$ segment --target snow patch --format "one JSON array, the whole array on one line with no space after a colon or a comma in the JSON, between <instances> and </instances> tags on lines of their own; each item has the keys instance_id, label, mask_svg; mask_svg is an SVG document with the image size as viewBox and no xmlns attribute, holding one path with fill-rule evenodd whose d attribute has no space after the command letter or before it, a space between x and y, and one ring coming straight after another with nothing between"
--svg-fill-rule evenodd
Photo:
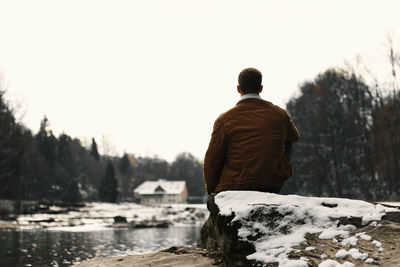
<instances>
[{"instance_id":1,"label":"snow patch","mask_svg":"<svg viewBox=\"0 0 400 267\"><path fill-rule=\"evenodd\" d=\"M348 252L346 250L342 249L341 249L336 253L335 257L337 258L341 258L341 259L345 258L348 254Z\"/></svg>"},{"instance_id":2,"label":"snow patch","mask_svg":"<svg viewBox=\"0 0 400 267\"><path fill-rule=\"evenodd\" d=\"M355 259L358 260L365 260L368 256L368 254L366 253L361 253L358 249L354 248L353 248L349 250L348 253L350 255Z\"/></svg>"},{"instance_id":3,"label":"snow patch","mask_svg":"<svg viewBox=\"0 0 400 267\"><path fill-rule=\"evenodd\" d=\"M356 246L357 244L358 238L355 236L351 236L353 237L350 237L343 239L341 243L343 247L344 246Z\"/></svg>"},{"instance_id":4,"label":"snow patch","mask_svg":"<svg viewBox=\"0 0 400 267\"><path fill-rule=\"evenodd\" d=\"M373 239L372 244L379 248L382 247L382 243L376 240L374 240Z\"/></svg>"},{"instance_id":5,"label":"snow patch","mask_svg":"<svg viewBox=\"0 0 400 267\"><path fill-rule=\"evenodd\" d=\"M375 261L374 260L373 258L369 258L364 261L367 263L371 264Z\"/></svg>"},{"instance_id":6,"label":"snow patch","mask_svg":"<svg viewBox=\"0 0 400 267\"><path fill-rule=\"evenodd\" d=\"M342 264L339 263L339 262L329 259L327 260L322 262L317 266L320 267L354 267L356 266L352 263L348 262L347 261Z\"/></svg>"},{"instance_id":7,"label":"snow patch","mask_svg":"<svg viewBox=\"0 0 400 267\"><path fill-rule=\"evenodd\" d=\"M239 231L239 238L253 243L257 252L247 256L248 260L257 260L263 262L278 262L280 267L285 266L307 266L304 260L289 260L288 255L293 251L292 247L306 241L305 234L320 233L318 238L336 240L335 236L343 237L342 246L355 246L358 240L356 236L349 237L349 231L354 230L355 226L341 225L333 219L344 217L361 217L363 225L381 219L385 212L394 210L380 205L375 205L364 201L335 198L304 197L295 195L284 196L271 193L265 193L253 191L225 191L215 195L215 202L219 207L220 215L226 216L235 215L232 222L239 221L242 225ZM275 221L272 226L261 223L256 223L247 218L256 210L265 213L277 212L284 215L282 219ZM351 263L340 264L330 259L319 265L323 267L330 266L355 266ZM246 237L255 232L264 234L264 237L252 242ZM351 255L358 258L364 258L365 254L350 250ZM369 236L359 234L360 238L367 240Z\"/></svg>"},{"instance_id":8,"label":"snow patch","mask_svg":"<svg viewBox=\"0 0 400 267\"><path fill-rule=\"evenodd\" d=\"M364 240L370 241L372 238L372 237L368 235L363 232L359 233L358 234L357 232L356 237L359 237Z\"/></svg>"},{"instance_id":9,"label":"snow patch","mask_svg":"<svg viewBox=\"0 0 400 267\"><path fill-rule=\"evenodd\" d=\"M400 207L400 202L380 202L380 204L388 205L391 206Z\"/></svg>"},{"instance_id":10,"label":"snow patch","mask_svg":"<svg viewBox=\"0 0 400 267\"><path fill-rule=\"evenodd\" d=\"M17 224L20 229L28 229L45 228L46 230L69 231L80 232L105 230L109 226L113 224L115 216L122 216L126 218L128 222L138 222L155 219L168 222L174 225L202 225L207 218L209 213L205 204L173 204L154 206L147 206L125 202L117 204L92 202L94 203L87 203L84 207L80 208L76 211L71 211L59 214L43 213L20 215L17 220ZM57 210L53 206L51 210Z\"/></svg>"}]
</instances>

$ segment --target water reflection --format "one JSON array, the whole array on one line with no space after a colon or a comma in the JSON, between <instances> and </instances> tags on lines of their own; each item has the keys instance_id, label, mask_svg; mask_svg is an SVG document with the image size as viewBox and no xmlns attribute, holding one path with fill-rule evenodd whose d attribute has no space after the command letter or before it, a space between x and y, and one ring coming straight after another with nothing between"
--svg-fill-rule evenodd
<instances>
[{"instance_id":1,"label":"water reflection","mask_svg":"<svg viewBox=\"0 0 400 267\"><path fill-rule=\"evenodd\" d=\"M116 256L152 252L175 245L184 245L182 246L194 245L200 230L200 226L172 226L168 228L126 229L112 229L99 231L83 232L74 232L47 230L5 231L0 231L0 266L66 266L94 257Z\"/></svg>"}]
</instances>

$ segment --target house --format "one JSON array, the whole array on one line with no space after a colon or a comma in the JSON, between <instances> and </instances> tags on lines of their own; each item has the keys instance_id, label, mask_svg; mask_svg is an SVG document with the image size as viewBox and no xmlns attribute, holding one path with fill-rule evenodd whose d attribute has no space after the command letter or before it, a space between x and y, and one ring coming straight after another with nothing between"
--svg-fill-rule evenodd
<instances>
[{"instance_id":1,"label":"house","mask_svg":"<svg viewBox=\"0 0 400 267\"><path fill-rule=\"evenodd\" d=\"M147 181L143 183L134 190L134 198L141 204L148 205L174 203L186 203L188 194L187 192L186 181L169 181L161 179L157 181Z\"/></svg>"}]
</instances>

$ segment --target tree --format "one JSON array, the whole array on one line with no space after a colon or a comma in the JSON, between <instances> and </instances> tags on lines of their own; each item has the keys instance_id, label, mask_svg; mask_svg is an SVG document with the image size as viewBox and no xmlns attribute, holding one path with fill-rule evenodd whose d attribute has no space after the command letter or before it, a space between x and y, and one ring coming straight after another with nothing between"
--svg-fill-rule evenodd
<instances>
[{"instance_id":1,"label":"tree","mask_svg":"<svg viewBox=\"0 0 400 267\"><path fill-rule=\"evenodd\" d=\"M100 186L98 190L99 194L99 198L101 201L108 202L116 202L118 194L118 184L117 180L115 176L115 173L113 165L111 161L109 161L103 178L101 182Z\"/></svg>"},{"instance_id":2,"label":"tree","mask_svg":"<svg viewBox=\"0 0 400 267\"><path fill-rule=\"evenodd\" d=\"M45 115L41 122L39 131L35 137L36 141L36 145L37 145L41 154L45 159L50 166L53 167L55 166L58 158L58 152L57 148L58 144L57 139L53 134L53 132L49 129L49 122L46 116Z\"/></svg>"},{"instance_id":3,"label":"tree","mask_svg":"<svg viewBox=\"0 0 400 267\"><path fill-rule=\"evenodd\" d=\"M180 153L172 163L170 168L169 179L172 180L185 180L187 185L189 196L205 196L205 186L203 176L202 165L194 156L189 153Z\"/></svg>"},{"instance_id":4,"label":"tree","mask_svg":"<svg viewBox=\"0 0 400 267\"><path fill-rule=\"evenodd\" d=\"M23 126L17 123L13 114L9 106L6 102L4 96L4 91L0 89L0 185L1 183L0 192L0 198L19 199L23 198L25 184L23 180L23 172L26 147L31 143L32 137L30 131Z\"/></svg>"},{"instance_id":5,"label":"tree","mask_svg":"<svg viewBox=\"0 0 400 267\"><path fill-rule=\"evenodd\" d=\"M124 153L124 155L118 162L118 171L119 173L118 178L120 186L120 193L121 199L127 199L131 197L132 195L132 177L133 169L131 165L131 163L132 157Z\"/></svg>"},{"instance_id":6,"label":"tree","mask_svg":"<svg viewBox=\"0 0 400 267\"><path fill-rule=\"evenodd\" d=\"M119 161L118 164L118 168L119 172L123 175L129 174L131 165L130 162L129 157L125 152L124 155Z\"/></svg>"},{"instance_id":7,"label":"tree","mask_svg":"<svg viewBox=\"0 0 400 267\"><path fill-rule=\"evenodd\" d=\"M92 138L92 142L90 150L90 155L97 161L101 160L100 159L100 154L98 152L97 144L94 138Z\"/></svg>"},{"instance_id":8,"label":"tree","mask_svg":"<svg viewBox=\"0 0 400 267\"><path fill-rule=\"evenodd\" d=\"M373 119L374 123L372 129L371 128L373 139L373 159L375 164L376 176L379 182L378 193L382 196L392 199L399 198L400 192L396 189L400 188L400 124L400 93L388 96L382 100L382 105L376 107L373 114Z\"/></svg>"},{"instance_id":9,"label":"tree","mask_svg":"<svg viewBox=\"0 0 400 267\"><path fill-rule=\"evenodd\" d=\"M295 193L329 196L373 198L370 188L374 182L374 173L371 155L371 137L370 133L372 108L373 99L369 87L361 80L352 74L337 70L328 70L311 82L307 82L301 86L301 96L291 99L287 105L287 109L299 129L301 136L300 141L295 146L295 153L292 160L295 170L295 176L291 178L286 186L286 190Z\"/></svg>"},{"instance_id":10,"label":"tree","mask_svg":"<svg viewBox=\"0 0 400 267\"><path fill-rule=\"evenodd\" d=\"M154 181L160 179L166 179L168 176L170 166L169 166L168 162L162 159L157 158L143 157L145 158L139 157L135 158L135 162L132 166L132 173L133 181L132 187L134 188L138 186L145 181Z\"/></svg>"},{"instance_id":11,"label":"tree","mask_svg":"<svg viewBox=\"0 0 400 267\"><path fill-rule=\"evenodd\" d=\"M65 190L61 199L65 202L72 203L74 203L82 201L82 199L81 195L79 191L79 184L75 179L71 179Z\"/></svg>"}]
</instances>

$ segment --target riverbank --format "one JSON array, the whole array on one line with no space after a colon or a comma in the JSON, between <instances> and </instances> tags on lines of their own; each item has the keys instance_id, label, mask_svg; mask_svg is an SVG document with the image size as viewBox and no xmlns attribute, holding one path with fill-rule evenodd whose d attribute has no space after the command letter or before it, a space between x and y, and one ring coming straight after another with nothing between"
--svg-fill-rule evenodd
<instances>
[{"instance_id":1,"label":"riverbank","mask_svg":"<svg viewBox=\"0 0 400 267\"><path fill-rule=\"evenodd\" d=\"M170 225L202 225L208 216L208 211L205 204L176 204L152 206L145 206L126 202L117 204L105 203L89 203L73 209L66 209L56 206L50 206L49 209L30 214L21 214L16 216L11 220L0 220L0 228L25 230L30 229L40 229L49 228L57 230L80 231L104 230L109 227L135 227L139 228L145 225L150 225L160 221Z\"/></svg>"},{"instance_id":2,"label":"riverbank","mask_svg":"<svg viewBox=\"0 0 400 267\"><path fill-rule=\"evenodd\" d=\"M170 249L158 252L139 255L134 255L119 257L97 258L88 260L77 265L72 265L75 267L108 267L112 266L119 267L126 267L143 266L154 267L152 266L174 267L178 266L183 267L211 267L215 266L215 259L211 258L204 250L196 247L172 247Z\"/></svg>"}]
</instances>

